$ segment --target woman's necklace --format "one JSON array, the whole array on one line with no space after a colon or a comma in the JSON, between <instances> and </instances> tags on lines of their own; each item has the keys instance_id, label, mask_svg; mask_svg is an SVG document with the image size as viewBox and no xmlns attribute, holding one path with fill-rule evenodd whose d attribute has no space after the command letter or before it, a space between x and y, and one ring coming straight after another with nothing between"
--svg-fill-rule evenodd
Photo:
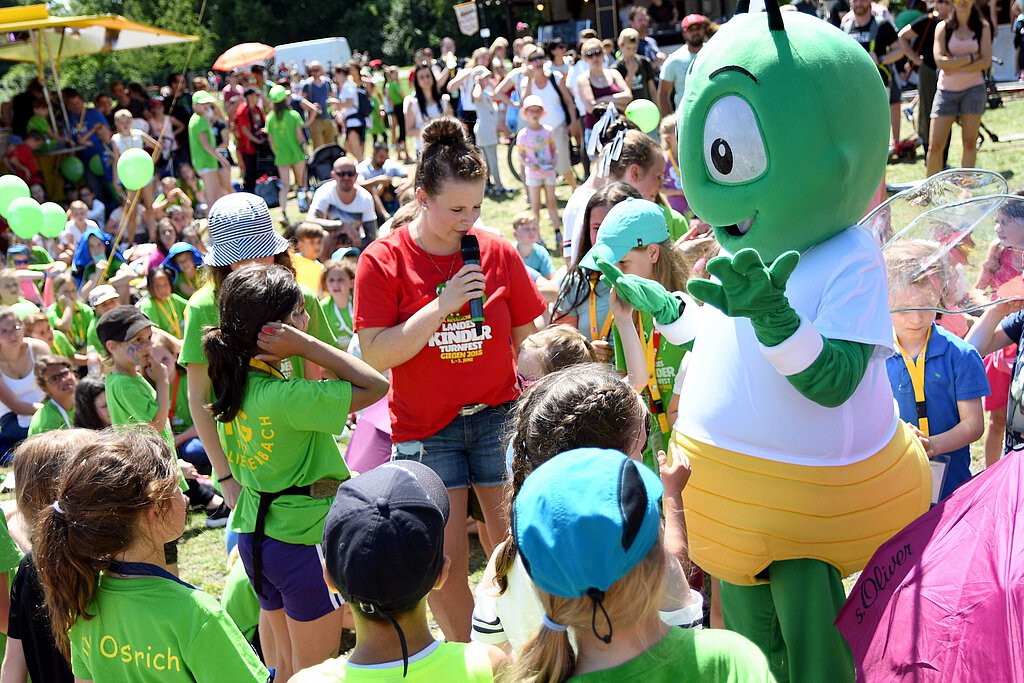
<instances>
[{"instance_id":1,"label":"woman's necklace","mask_svg":"<svg viewBox=\"0 0 1024 683\"><path fill-rule=\"evenodd\" d=\"M419 246L427 256L429 260L443 279L443 284L446 284L451 279L456 261L453 254L452 262L447 275L447 277L444 272L434 259L423 243L422 237L417 237L415 240Z\"/></svg>"}]
</instances>

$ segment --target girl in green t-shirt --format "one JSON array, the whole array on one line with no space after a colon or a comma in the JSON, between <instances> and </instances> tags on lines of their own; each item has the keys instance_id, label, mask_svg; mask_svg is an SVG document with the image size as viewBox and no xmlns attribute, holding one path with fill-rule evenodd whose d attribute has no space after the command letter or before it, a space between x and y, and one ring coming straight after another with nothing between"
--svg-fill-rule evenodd
<instances>
[{"instance_id":1,"label":"girl in green t-shirt","mask_svg":"<svg viewBox=\"0 0 1024 683\"><path fill-rule=\"evenodd\" d=\"M305 146L304 129L312 125L313 117L305 121L299 113L292 108L290 94L284 86L276 85L271 89L269 97L273 105L273 111L268 114L265 126L270 145L273 151L280 181L279 198L283 221L287 224L287 198L290 188L292 175L294 175L297 187L301 190L305 183Z\"/></svg>"},{"instance_id":2,"label":"girl in green t-shirt","mask_svg":"<svg viewBox=\"0 0 1024 683\"><path fill-rule=\"evenodd\" d=\"M87 332L95 316L92 309L78 300L78 287L70 274L64 273L55 278L52 285L55 302L45 310L53 328L63 332L77 349L84 349L87 343Z\"/></svg>"},{"instance_id":3,"label":"girl in green t-shirt","mask_svg":"<svg viewBox=\"0 0 1024 683\"><path fill-rule=\"evenodd\" d=\"M320 289L329 295L320 300L320 306L329 325L337 340L338 348L347 349L354 335L353 320L353 301L352 297L355 274L354 264L345 260L332 260L325 265L321 277Z\"/></svg>"},{"instance_id":4,"label":"girl in green t-shirt","mask_svg":"<svg viewBox=\"0 0 1024 683\"><path fill-rule=\"evenodd\" d=\"M88 681L127 680L195 681L212 679L266 683L269 673L217 601L164 569L164 545L180 537L185 527L188 501L178 486L178 464L165 442L152 430L105 433L79 451L64 469L53 504L43 507L36 524L35 555L57 646L69 661L76 679Z\"/></svg>"},{"instance_id":5,"label":"girl in green t-shirt","mask_svg":"<svg viewBox=\"0 0 1024 683\"><path fill-rule=\"evenodd\" d=\"M291 271L281 266L250 265L229 274L218 291L219 319L231 323L207 329L202 339L214 395L209 409L218 423L219 439L231 470L219 480L235 479L242 487L229 528L239 533L238 550L259 598L263 622L270 625L277 648L277 676L286 681L296 672L334 655L341 633L341 613L322 579L322 569L317 547L322 538L324 521L338 485L350 475L333 437L343 429L348 413L369 406L385 395L389 384L382 375L358 359L306 333L310 318L305 309L304 296ZM320 381L284 378L278 359L303 356L339 379Z\"/></svg>"},{"instance_id":6,"label":"girl in green t-shirt","mask_svg":"<svg viewBox=\"0 0 1024 683\"><path fill-rule=\"evenodd\" d=\"M37 384L47 397L42 406L33 417L28 430L28 436L59 430L71 429L73 424L75 391L78 383L77 378L73 371L72 362L65 357L43 356L36 359L34 366L34 375Z\"/></svg>"},{"instance_id":7,"label":"girl in green t-shirt","mask_svg":"<svg viewBox=\"0 0 1024 683\"><path fill-rule=\"evenodd\" d=\"M660 519L663 488L657 477L619 452L608 449L580 448L558 454L528 475L513 504L513 534L523 566L527 566L543 611L542 622L522 649L509 680L524 681L614 683L626 680L775 683L764 655L753 643L736 633L719 629L684 629L669 627L659 615L659 605L664 596L670 558L665 546L668 533Z\"/></svg>"},{"instance_id":8,"label":"girl in green t-shirt","mask_svg":"<svg viewBox=\"0 0 1024 683\"><path fill-rule=\"evenodd\" d=\"M44 342L50 347L51 353L55 356L66 358L76 365L85 365L87 361L86 356L78 353L71 341L61 331L52 329L50 321L45 313L39 312L28 315L22 322L25 333L25 336L34 338Z\"/></svg>"},{"instance_id":9,"label":"girl in green t-shirt","mask_svg":"<svg viewBox=\"0 0 1024 683\"><path fill-rule=\"evenodd\" d=\"M149 295L139 302L138 307L158 328L180 340L183 335L183 328L184 312L187 305L187 300L173 291L171 280L164 268L156 267L148 271L146 284Z\"/></svg>"}]
</instances>

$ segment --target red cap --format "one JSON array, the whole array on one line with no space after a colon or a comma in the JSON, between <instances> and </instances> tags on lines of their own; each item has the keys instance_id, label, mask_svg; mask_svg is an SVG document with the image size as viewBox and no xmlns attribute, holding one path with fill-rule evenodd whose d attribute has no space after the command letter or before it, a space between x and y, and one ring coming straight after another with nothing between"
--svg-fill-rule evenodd
<instances>
[{"instance_id":1,"label":"red cap","mask_svg":"<svg viewBox=\"0 0 1024 683\"><path fill-rule=\"evenodd\" d=\"M381 59L373 59L367 64L371 68L379 68L383 63Z\"/></svg>"},{"instance_id":2,"label":"red cap","mask_svg":"<svg viewBox=\"0 0 1024 683\"><path fill-rule=\"evenodd\" d=\"M681 29L684 31L697 24L706 24L707 20L706 17L700 14L691 14L684 17L681 22Z\"/></svg>"}]
</instances>

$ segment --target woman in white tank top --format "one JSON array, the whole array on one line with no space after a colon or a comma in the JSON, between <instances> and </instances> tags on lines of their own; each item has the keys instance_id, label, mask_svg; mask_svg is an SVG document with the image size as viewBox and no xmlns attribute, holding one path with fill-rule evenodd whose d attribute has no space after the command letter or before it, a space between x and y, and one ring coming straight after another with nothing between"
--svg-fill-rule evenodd
<instances>
[{"instance_id":1,"label":"woman in white tank top","mask_svg":"<svg viewBox=\"0 0 1024 683\"><path fill-rule=\"evenodd\" d=\"M45 396L37 384L34 373L34 365L37 357L48 354L49 350L45 342L30 338L25 338L22 323L10 307L0 307L0 395L0 464L9 464L11 449L27 436L28 428L32 418Z\"/></svg>"}]
</instances>

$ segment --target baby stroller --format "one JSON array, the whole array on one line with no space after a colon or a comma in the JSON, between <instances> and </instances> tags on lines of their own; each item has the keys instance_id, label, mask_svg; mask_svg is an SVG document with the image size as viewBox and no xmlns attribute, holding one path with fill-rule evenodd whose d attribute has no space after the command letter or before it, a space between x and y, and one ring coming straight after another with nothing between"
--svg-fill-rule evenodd
<instances>
[{"instance_id":1,"label":"baby stroller","mask_svg":"<svg viewBox=\"0 0 1024 683\"><path fill-rule=\"evenodd\" d=\"M300 211L306 212L310 201L310 193L322 184L330 179L333 163L346 153L338 143L328 143L317 148L311 153L307 161L306 184L305 188L297 192L297 200Z\"/></svg>"},{"instance_id":2,"label":"baby stroller","mask_svg":"<svg viewBox=\"0 0 1024 683\"><path fill-rule=\"evenodd\" d=\"M328 143L317 148L310 154L307 164L307 186L314 190L323 183L330 180L333 163L346 153L338 143Z\"/></svg>"}]
</instances>

